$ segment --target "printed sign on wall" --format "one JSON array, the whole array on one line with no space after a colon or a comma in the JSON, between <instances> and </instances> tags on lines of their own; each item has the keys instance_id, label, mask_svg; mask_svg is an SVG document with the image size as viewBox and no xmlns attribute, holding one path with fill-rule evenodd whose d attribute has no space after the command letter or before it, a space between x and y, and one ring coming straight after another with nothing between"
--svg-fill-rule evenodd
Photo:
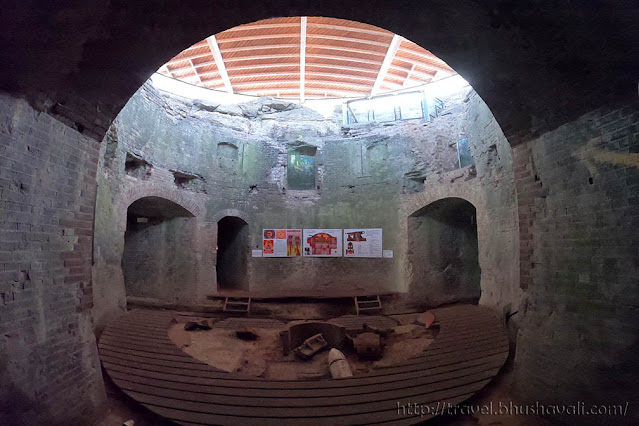
<instances>
[{"instance_id":1,"label":"printed sign on wall","mask_svg":"<svg viewBox=\"0 0 639 426\"><path fill-rule=\"evenodd\" d=\"M304 256L319 257L342 257L342 229L303 229L303 242Z\"/></svg>"},{"instance_id":2,"label":"printed sign on wall","mask_svg":"<svg viewBox=\"0 0 639 426\"><path fill-rule=\"evenodd\" d=\"M382 248L382 228L369 229L359 228L357 229L344 229L343 237L344 239L344 257L364 257L381 258L383 253Z\"/></svg>"},{"instance_id":3,"label":"printed sign on wall","mask_svg":"<svg viewBox=\"0 0 639 426\"><path fill-rule=\"evenodd\" d=\"M292 257L301 256L302 252L302 229L263 229L263 257Z\"/></svg>"}]
</instances>

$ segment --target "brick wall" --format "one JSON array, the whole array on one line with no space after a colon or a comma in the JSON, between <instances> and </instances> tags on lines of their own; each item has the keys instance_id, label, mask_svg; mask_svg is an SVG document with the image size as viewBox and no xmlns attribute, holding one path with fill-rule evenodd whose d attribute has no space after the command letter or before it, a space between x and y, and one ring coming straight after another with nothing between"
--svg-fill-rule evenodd
<instances>
[{"instance_id":1,"label":"brick wall","mask_svg":"<svg viewBox=\"0 0 639 426\"><path fill-rule=\"evenodd\" d=\"M89 419L105 399L91 322L92 295L91 278L91 256L93 216L99 143L62 124L46 114L36 112L25 102L0 94L0 393L0 418L14 424L54 424Z\"/></svg>"},{"instance_id":2,"label":"brick wall","mask_svg":"<svg viewBox=\"0 0 639 426\"><path fill-rule=\"evenodd\" d=\"M515 369L518 393L530 400L573 403L578 401L607 404L639 400L639 361L637 357L639 328L639 232L639 105L636 101L594 111L535 140L514 148L515 175L518 194L521 249L521 286L525 293L525 300L518 316L519 328ZM638 419L639 412L631 409L628 415Z\"/></svg>"}]
</instances>

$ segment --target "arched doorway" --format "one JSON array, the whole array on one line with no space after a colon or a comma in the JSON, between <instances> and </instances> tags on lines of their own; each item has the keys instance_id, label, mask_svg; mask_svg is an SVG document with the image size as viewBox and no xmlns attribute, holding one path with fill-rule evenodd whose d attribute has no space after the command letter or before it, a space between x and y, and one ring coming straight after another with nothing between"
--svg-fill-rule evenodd
<instances>
[{"instance_id":1,"label":"arched doorway","mask_svg":"<svg viewBox=\"0 0 639 426\"><path fill-rule=\"evenodd\" d=\"M247 266L249 247L249 228L247 222L238 217L232 216L226 216L218 221L218 234L216 267L219 290L248 290L248 285Z\"/></svg>"},{"instance_id":2,"label":"arched doorway","mask_svg":"<svg viewBox=\"0 0 639 426\"><path fill-rule=\"evenodd\" d=\"M481 273L478 258L478 249L476 209L470 202L460 198L444 198L428 205L408 217L408 254L412 272L409 288L412 300L416 303L434 306L446 303L461 302L477 303L481 294L480 283Z\"/></svg>"},{"instance_id":3,"label":"arched doorway","mask_svg":"<svg viewBox=\"0 0 639 426\"><path fill-rule=\"evenodd\" d=\"M138 199L127 208L127 224L124 238L125 244L121 263L127 296L147 297L168 300L192 297L197 280L197 262L195 248L196 220L192 213L174 202L160 197L151 196Z\"/></svg>"}]
</instances>

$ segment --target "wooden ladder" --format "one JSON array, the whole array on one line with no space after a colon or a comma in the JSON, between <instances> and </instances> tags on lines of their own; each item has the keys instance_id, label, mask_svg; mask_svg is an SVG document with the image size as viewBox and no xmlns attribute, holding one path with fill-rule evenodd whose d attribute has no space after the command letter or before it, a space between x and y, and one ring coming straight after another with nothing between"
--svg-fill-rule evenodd
<instances>
[{"instance_id":1,"label":"wooden ladder","mask_svg":"<svg viewBox=\"0 0 639 426\"><path fill-rule=\"evenodd\" d=\"M251 306L251 297L226 297L223 309L223 312L244 313L249 314Z\"/></svg>"},{"instance_id":2,"label":"wooden ladder","mask_svg":"<svg viewBox=\"0 0 639 426\"><path fill-rule=\"evenodd\" d=\"M379 295L374 295L372 296L355 296L354 299L356 311L357 315L360 315L360 311L381 310L382 308L381 301Z\"/></svg>"}]
</instances>

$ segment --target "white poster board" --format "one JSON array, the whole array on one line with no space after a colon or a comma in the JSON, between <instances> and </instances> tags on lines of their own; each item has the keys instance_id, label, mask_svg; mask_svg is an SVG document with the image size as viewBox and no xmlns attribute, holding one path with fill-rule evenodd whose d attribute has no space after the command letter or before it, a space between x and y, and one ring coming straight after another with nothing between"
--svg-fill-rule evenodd
<instances>
[{"instance_id":1,"label":"white poster board","mask_svg":"<svg viewBox=\"0 0 639 426\"><path fill-rule=\"evenodd\" d=\"M302 255L302 229L280 229L270 228L268 229L263 229L263 252L262 257L296 257Z\"/></svg>"},{"instance_id":2,"label":"white poster board","mask_svg":"<svg viewBox=\"0 0 639 426\"><path fill-rule=\"evenodd\" d=\"M382 228L357 228L355 229L344 229L343 235L344 257L350 257L382 258L382 247Z\"/></svg>"},{"instance_id":3,"label":"white poster board","mask_svg":"<svg viewBox=\"0 0 639 426\"><path fill-rule=\"evenodd\" d=\"M342 257L342 229L303 229L303 255L309 257Z\"/></svg>"}]
</instances>

